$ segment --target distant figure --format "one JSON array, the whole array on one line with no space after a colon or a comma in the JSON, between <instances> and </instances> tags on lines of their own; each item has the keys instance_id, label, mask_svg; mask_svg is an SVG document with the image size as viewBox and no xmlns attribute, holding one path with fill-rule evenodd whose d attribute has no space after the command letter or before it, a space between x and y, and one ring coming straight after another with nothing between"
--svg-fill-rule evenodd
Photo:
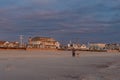
<instances>
[{"instance_id":1,"label":"distant figure","mask_svg":"<svg viewBox=\"0 0 120 80\"><path fill-rule=\"evenodd\" d=\"M72 49L72 56L75 57L76 56L75 49Z\"/></svg>"}]
</instances>

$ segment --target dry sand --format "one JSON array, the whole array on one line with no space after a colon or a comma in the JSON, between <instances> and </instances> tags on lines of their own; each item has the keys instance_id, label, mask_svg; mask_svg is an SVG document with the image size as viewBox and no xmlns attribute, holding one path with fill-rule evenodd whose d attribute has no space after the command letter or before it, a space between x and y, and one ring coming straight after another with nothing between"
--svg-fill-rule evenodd
<instances>
[{"instance_id":1,"label":"dry sand","mask_svg":"<svg viewBox=\"0 0 120 80\"><path fill-rule=\"evenodd\" d=\"M95 52L76 52L80 54L79 55L75 57L72 57L70 51L50 51L52 52L46 51L8 51L10 50L2 51L1 49L0 54L0 80L120 80L120 53L107 53L101 52L103 53Z\"/></svg>"}]
</instances>

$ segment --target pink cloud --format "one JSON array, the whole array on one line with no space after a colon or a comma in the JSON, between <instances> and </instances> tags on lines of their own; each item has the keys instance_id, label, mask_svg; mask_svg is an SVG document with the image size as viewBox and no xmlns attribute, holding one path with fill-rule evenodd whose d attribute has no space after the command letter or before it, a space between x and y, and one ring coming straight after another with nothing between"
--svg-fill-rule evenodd
<instances>
[{"instance_id":1,"label":"pink cloud","mask_svg":"<svg viewBox=\"0 0 120 80\"><path fill-rule=\"evenodd\" d=\"M37 4L44 5L48 5L56 3L57 0L27 0L27 1L32 3L33 4Z\"/></svg>"}]
</instances>

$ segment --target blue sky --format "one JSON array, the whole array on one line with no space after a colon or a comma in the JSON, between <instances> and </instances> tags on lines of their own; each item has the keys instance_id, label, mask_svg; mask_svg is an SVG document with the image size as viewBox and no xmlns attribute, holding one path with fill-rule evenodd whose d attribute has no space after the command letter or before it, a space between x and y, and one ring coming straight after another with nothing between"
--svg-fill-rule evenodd
<instances>
[{"instance_id":1,"label":"blue sky","mask_svg":"<svg viewBox=\"0 0 120 80\"><path fill-rule=\"evenodd\" d=\"M24 35L25 39L26 39L30 36L34 37L35 36L43 36L52 37L62 42L66 42L70 40L72 41L87 42L120 42L120 37L119 39L120 33L120 0L67 0L69 1L63 0L0 0L0 40L19 40L19 35Z\"/></svg>"}]
</instances>

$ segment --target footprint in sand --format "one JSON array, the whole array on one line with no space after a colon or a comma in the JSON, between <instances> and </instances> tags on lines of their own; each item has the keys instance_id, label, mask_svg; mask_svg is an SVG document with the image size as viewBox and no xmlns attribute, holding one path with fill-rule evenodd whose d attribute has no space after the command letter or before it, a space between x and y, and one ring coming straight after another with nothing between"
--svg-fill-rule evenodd
<instances>
[{"instance_id":1,"label":"footprint in sand","mask_svg":"<svg viewBox=\"0 0 120 80\"><path fill-rule=\"evenodd\" d=\"M3 69L6 71L11 71L15 69L15 66L14 66L10 64L6 65L7 66Z\"/></svg>"}]
</instances>

